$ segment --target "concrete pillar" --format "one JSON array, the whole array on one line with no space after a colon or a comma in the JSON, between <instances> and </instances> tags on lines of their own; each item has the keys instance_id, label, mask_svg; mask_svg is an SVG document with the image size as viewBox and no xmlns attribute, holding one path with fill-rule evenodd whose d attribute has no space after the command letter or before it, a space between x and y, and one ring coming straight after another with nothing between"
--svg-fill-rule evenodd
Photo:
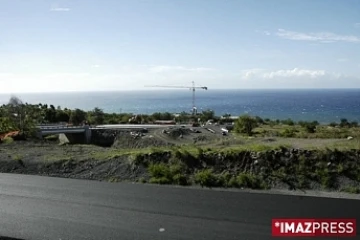
<instances>
[{"instance_id":1,"label":"concrete pillar","mask_svg":"<svg viewBox=\"0 0 360 240\"><path fill-rule=\"evenodd\" d=\"M91 140L91 131L90 126L84 126L85 130L85 142L86 144L90 144Z\"/></svg>"}]
</instances>

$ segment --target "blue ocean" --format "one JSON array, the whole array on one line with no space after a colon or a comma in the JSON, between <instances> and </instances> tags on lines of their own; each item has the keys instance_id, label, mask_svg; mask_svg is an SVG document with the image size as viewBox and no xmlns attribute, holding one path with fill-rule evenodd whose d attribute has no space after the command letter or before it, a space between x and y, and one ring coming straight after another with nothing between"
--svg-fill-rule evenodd
<instances>
[{"instance_id":1,"label":"blue ocean","mask_svg":"<svg viewBox=\"0 0 360 240\"><path fill-rule=\"evenodd\" d=\"M243 114L257 115L263 118L278 119L284 119L291 118L295 120L316 120L323 123L328 123L334 121L340 121L340 118L345 118L351 121L360 121L360 89L315 89L307 90L220 90L196 91L196 105L199 111L210 109L214 110L217 115L229 114L236 116ZM102 109L106 112L114 112L118 113L122 112L138 114L141 113L147 114L155 112L166 112L178 113L183 111L190 112L192 107L192 92L189 90L148 90L144 91L85 92L49 93L26 93L14 94L25 102L34 104L41 103L47 103L56 106L71 108L77 108L88 110L98 107ZM11 95L9 94L0 94L0 104L7 103Z\"/></svg>"}]
</instances>

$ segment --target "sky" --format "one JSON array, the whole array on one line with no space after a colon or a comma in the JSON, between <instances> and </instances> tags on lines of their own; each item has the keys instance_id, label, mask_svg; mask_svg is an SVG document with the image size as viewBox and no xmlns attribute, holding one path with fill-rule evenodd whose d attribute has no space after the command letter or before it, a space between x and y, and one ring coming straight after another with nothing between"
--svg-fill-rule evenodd
<instances>
[{"instance_id":1,"label":"sky","mask_svg":"<svg viewBox=\"0 0 360 240\"><path fill-rule=\"evenodd\" d=\"M360 1L354 0L162 0L0 0L0 93L79 91L133 90L151 90L144 85L190 86L193 80L197 86L206 86L210 89L228 89L232 88L247 89L288 88L360 88Z\"/></svg>"}]
</instances>

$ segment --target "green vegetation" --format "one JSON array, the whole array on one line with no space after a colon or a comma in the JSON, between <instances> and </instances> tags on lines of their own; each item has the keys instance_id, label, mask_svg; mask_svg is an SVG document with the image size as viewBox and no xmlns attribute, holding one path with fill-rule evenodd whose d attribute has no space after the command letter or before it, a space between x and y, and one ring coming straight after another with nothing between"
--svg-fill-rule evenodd
<instances>
[{"instance_id":1,"label":"green vegetation","mask_svg":"<svg viewBox=\"0 0 360 240\"><path fill-rule=\"evenodd\" d=\"M69 120L72 124L76 125L80 125L80 124L85 122L87 118L87 113L85 111L78 109L73 110L75 111L71 111L70 117Z\"/></svg>"},{"instance_id":2,"label":"green vegetation","mask_svg":"<svg viewBox=\"0 0 360 240\"><path fill-rule=\"evenodd\" d=\"M12 155L12 159L16 161L18 161L22 160L23 156L18 154L13 156Z\"/></svg>"},{"instance_id":3,"label":"green vegetation","mask_svg":"<svg viewBox=\"0 0 360 240\"><path fill-rule=\"evenodd\" d=\"M230 114L224 114L221 118L215 115L215 112L211 110L205 110L195 116L182 112L177 116L167 112L163 113L157 112L150 115L142 114L135 115L131 113L106 113L101 109L97 107L90 111L86 111L79 109L73 109L63 108L41 103L37 104L32 104L24 103L16 97L12 97L7 104L0 106L0 134L6 133L12 131L21 131L31 136L34 134L34 127L39 124L60 123L69 123L75 125L79 125L86 122L93 125L100 124L123 124L127 123L138 124L142 124L152 123L157 120L174 120L179 123L192 123L197 124L198 120L203 123L209 120L223 124L234 122L234 132L256 137L273 137L298 138L335 138L360 137L360 129L357 122L350 122L346 119L340 119L340 123L333 122L327 125L321 125L316 121L302 121L296 122L291 119L279 120L263 119L258 116L241 115L237 120L232 119Z\"/></svg>"},{"instance_id":4,"label":"green vegetation","mask_svg":"<svg viewBox=\"0 0 360 240\"><path fill-rule=\"evenodd\" d=\"M229 186L239 188L243 188L260 189L264 189L268 188L266 184L262 178L254 174L246 173L242 173L237 176L232 177L229 182Z\"/></svg>"},{"instance_id":5,"label":"green vegetation","mask_svg":"<svg viewBox=\"0 0 360 240\"><path fill-rule=\"evenodd\" d=\"M175 164L172 164L168 165L164 163L153 163L149 165L148 170L149 172L151 177L149 182L151 183L162 184L171 184L184 185L188 185L188 180L186 175L185 174L185 166L179 163Z\"/></svg>"},{"instance_id":6,"label":"green vegetation","mask_svg":"<svg viewBox=\"0 0 360 240\"><path fill-rule=\"evenodd\" d=\"M218 176L214 174L212 169L203 169L205 170L201 170L196 173L195 174L194 179L195 177L195 183L200 184L203 188L204 186L209 187L216 187L220 186L220 182L221 183Z\"/></svg>"},{"instance_id":7,"label":"green vegetation","mask_svg":"<svg viewBox=\"0 0 360 240\"><path fill-rule=\"evenodd\" d=\"M14 142L13 138L9 137L5 137L7 138L4 138L2 142L5 144L10 144Z\"/></svg>"},{"instance_id":8,"label":"green vegetation","mask_svg":"<svg viewBox=\"0 0 360 240\"><path fill-rule=\"evenodd\" d=\"M250 136L253 134L253 129L258 126L258 122L257 119L252 117L248 115L243 115L242 117L241 115L235 123L235 129L234 127L235 132L240 133L244 133Z\"/></svg>"}]
</instances>

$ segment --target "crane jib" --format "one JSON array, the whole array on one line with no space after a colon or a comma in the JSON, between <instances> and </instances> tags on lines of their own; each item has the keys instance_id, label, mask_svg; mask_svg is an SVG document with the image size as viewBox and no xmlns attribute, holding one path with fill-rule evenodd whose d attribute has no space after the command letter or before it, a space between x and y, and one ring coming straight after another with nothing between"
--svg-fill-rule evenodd
<instances>
[{"instance_id":1,"label":"crane jib","mask_svg":"<svg viewBox=\"0 0 360 240\"><path fill-rule=\"evenodd\" d=\"M197 110L195 103L195 90L197 89L201 89L208 90L208 87L204 86L196 87L194 81L192 82L192 86L171 86L153 85L149 85L144 87L150 87L167 88L186 88L190 90L192 90L192 113L195 114L196 114L196 108Z\"/></svg>"}]
</instances>

